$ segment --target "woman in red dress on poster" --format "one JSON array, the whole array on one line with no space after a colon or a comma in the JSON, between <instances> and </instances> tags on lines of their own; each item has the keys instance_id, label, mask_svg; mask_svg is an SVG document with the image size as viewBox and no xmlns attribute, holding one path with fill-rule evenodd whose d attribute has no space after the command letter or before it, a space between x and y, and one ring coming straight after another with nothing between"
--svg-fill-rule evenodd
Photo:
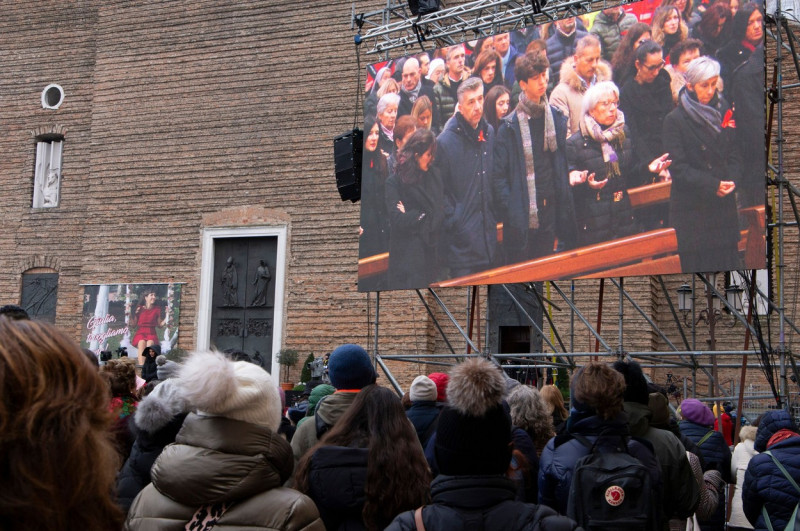
<instances>
[{"instance_id":1,"label":"woman in red dress on poster","mask_svg":"<svg viewBox=\"0 0 800 531\"><path fill-rule=\"evenodd\" d=\"M161 307L155 306L156 294L154 290L146 290L142 295L136 310L135 315L137 330L132 342L138 348L138 362L141 366L144 362L143 352L145 348L154 345L158 340L156 332L156 326L165 326L166 318L162 319L161 313L162 311Z\"/></svg>"}]
</instances>

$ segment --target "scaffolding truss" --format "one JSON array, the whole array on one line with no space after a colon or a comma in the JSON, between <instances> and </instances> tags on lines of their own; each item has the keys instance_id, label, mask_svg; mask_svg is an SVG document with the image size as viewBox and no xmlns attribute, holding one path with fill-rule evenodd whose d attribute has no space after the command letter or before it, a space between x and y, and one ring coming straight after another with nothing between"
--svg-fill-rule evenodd
<instances>
[{"instance_id":1,"label":"scaffolding truss","mask_svg":"<svg viewBox=\"0 0 800 531\"><path fill-rule=\"evenodd\" d=\"M573 369L577 359L604 356L638 359L644 367L674 367L691 371L693 385L697 371L703 372L711 382L708 396L703 400L716 401L738 398L741 411L747 367L762 369L772 389L763 397L772 397L779 408L794 404L800 415L800 406L791 397L797 397L800 383L796 357L788 347L787 335L800 335L800 327L786 315L786 230L800 228L800 214L796 202L800 189L787 179L788 163L799 164L800 159L787 161L784 152L785 137L784 118L785 92L800 88L800 43L795 33L796 26L781 11L779 0L776 9L766 17L768 51L774 51L774 62L766 69L772 81L765 86L768 99L767 146L772 147L766 173L766 184L774 193L775 205L767 226L767 242L774 242L775 253L767 253L769 270L775 272L775 289L766 294L755 286L756 271L741 272L751 306L740 312L733 308L705 274L694 275L692 290L697 279L705 287L709 303L715 295L724 305L733 318L742 323L745 333L743 350L698 350L690 343L663 279L656 277L683 342L682 349L672 341L623 286L623 279L609 279L619 292L619 337L616 347L588 320L555 281L548 283L569 308L572 323L577 319L596 340L596 352L575 352L566 347L548 311L554 303L540 296L535 288L527 290L541 308L557 341L548 339L540 324L528 314L521 303L505 285L505 291L544 340L551 352L519 354L487 353L474 344L471 327L474 316L467 304L467 327L461 325L434 289L427 290L467 346L464 353L458 353L420 290L416 292L450 353L441 354L397 355L382 353L379 348L380 316L380 292L375 293L374 315L368 312L368 320L373 319L374 333L370 340L376 363L399 393L403 390L384 362L401 361L449 366L471 356L485 356L503 363L504 368ZM403 2L388 1L385 9L353 16L353 28L358 28L355 45L368 44L367 54L386 53L395 49L420 47L424 52L426 43L431 42L436 46L446 45L627 3L585 0L552 0L544 7L535 9L534 3L508 0L478 0L420 17L412 17ZM625 352L624 347L622 307L627 301L670 349L665 351ZM777 345L764 333L754 308L756 294L765 299L779 326ZM717 373L717 368L742 368L738 396L722 388ZM717 357L742 356L741 363L717 363ZM784 69L790 69L794 82L784 83ZM785 206L788 199L793 219L788 218ZM475 287L467 288L468 297L475 297ZM774 290L778 298L769 297Z\"/></svg>"}]
</instances>

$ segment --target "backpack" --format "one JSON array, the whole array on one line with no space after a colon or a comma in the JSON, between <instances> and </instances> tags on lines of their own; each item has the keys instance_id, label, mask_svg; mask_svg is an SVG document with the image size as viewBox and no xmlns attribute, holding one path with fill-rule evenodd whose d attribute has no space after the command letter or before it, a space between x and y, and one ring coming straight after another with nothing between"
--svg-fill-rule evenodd
<instances>
[{"instance_id":1,"label":"backpack","mask_svg":"<svg viewBox=\"0 0 800 531\"><path fill-rule=\"evenodd\" d=\"M659 530L658 511L661 501L654 497L650 470L628 452L626 437L619 436L620 444L613 450L599 450L596 443L603 437L599 436L594 444L583 436L572 434L578 441L589 449L589 453L577 461L570 488L567 515L587 531L636 530Z\"/></svg>"},{"instance_id":2,"label":"backpack","mask_svg":"<svg viewBox=\"0 0 800 531\"><path fill-rule=\"evenodd\" d=\"M788 521L784 531L800 531L800 500L795 507L793 512ZM766 451L765 454L770 456L770 457L774 463L786 478L800 494L800 487L776 457L770 451ZM766 527L770 531L774 531L770 518L764 506L762 506L762 513Z\"/></svg>"}]
</instances>

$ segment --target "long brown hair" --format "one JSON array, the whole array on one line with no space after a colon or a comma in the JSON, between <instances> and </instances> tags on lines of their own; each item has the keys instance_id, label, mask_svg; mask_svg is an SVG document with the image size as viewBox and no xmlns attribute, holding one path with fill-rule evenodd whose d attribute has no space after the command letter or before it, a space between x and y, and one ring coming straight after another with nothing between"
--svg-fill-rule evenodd
<instances>
[{"instance_id":1,"label":"long brown hair","mask_svg":"<svg viewBox=\"0 0 800 531\"><path fill-rule=\"evenodd\" d=\"M0 473L0 517L6 530L59 530L120 529L124 516L112 498L116 474L119 468L118 458L111 439L108 387L75 342L51 325L36 321L13 321L0 316L0 453L3 463Z\"/></svg>"},{"instance_id":2,"label":"long brown hair","mask_svg":"<svg viewBox=\"0 0 800 531\"><path fill-rule=\"evenodd\" d=\"M541 395L553 408L554 413L557 413L562 420L566 420L568 418L569 414L565 406L563 395L557 386L551 384L543 386L540 392Z\"/></svg>"},{"instance_id":3,"label":"long brown hair","mask_svg":"<svg viewBox=\"0 0 800 531\"><path fill-rule=\"evenodd\" d=\"M419 507L429 501L430 472L416 434L404 411L398 396L388 389L373 384L362 388L353 403L321 440L302 457L296 469L296 486L301 492L310 493L309 472L313 454L322 446L368 447L368 467L365 488L366 499L362 513L363 522L369 530L384 528L401 512Z\"/></svg>"}]
</instances>

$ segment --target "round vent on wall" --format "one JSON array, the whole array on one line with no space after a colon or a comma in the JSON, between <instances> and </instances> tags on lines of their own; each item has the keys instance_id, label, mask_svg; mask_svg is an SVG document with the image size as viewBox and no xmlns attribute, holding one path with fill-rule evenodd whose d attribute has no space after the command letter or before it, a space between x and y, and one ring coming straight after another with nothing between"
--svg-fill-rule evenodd
<instances>
[{"instance_id":1,"label":"round vent on wall","mask_svg":"<svg viewBox=\"0 0 800 531\"><path fill-rule=\"evenodd\" d=\"M62 103L64 99L64 92L61 86L54 84L50 84L43 89L41 96L42 107L46 109L57 109Z\"/></svg>"}]
</instances>

